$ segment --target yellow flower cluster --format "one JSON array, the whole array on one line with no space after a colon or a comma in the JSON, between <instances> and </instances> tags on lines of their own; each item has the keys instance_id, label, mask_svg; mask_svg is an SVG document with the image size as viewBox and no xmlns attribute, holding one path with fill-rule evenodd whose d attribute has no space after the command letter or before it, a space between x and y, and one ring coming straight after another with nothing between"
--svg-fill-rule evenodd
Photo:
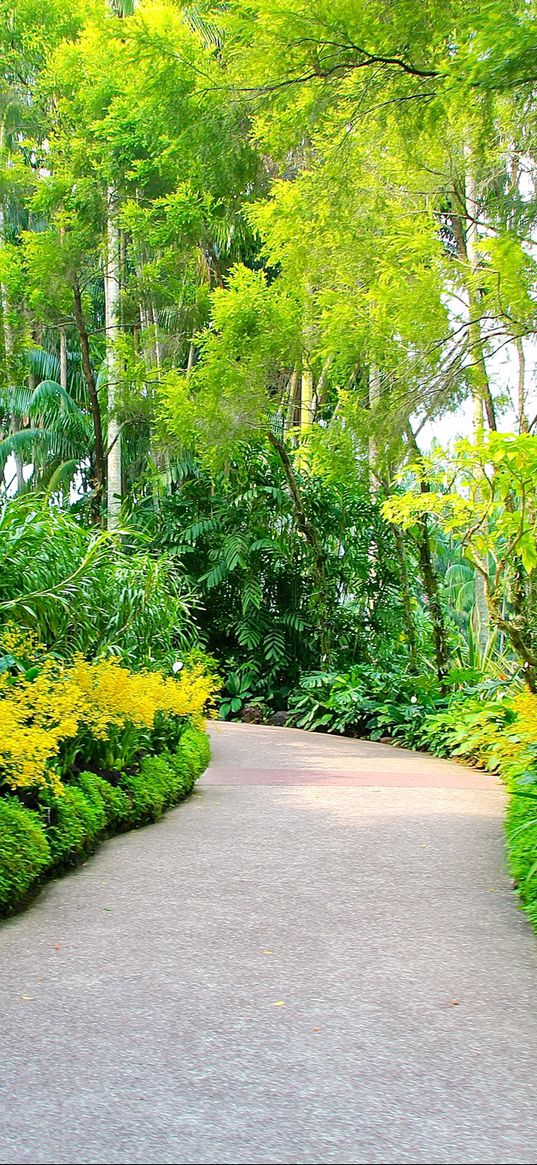
<instances>
[{"instance_id":1,"label":"yellow flower cluster","mask_svg":"<svg viewBox=\"0 0 537 1165\"><path fill-rule=\"evenodd\" d=\"M497 754L499 758L498 766L503 776L509 780L520 775L535 764L535 751L537 743L537 696L525 687L510 702L510 707L516 715L516 719L505 728L502 741L497 744Z\"/></svg>"},{"instance_id":2,"label":"yellow flower cluster","mask_svg":"<svg viewBox=\"0 0 537 1165\"><path fill-rule=\"evenodd\" d=\"M178 679L166 677L159 672L132 673L117 660L100 660L90 663L77 656L69 666L46 660L34 679L21 678L14 682L5 675L0 676L0 778L14 789L50 784L57 792L61 792L61 780L55 765L62 743L74 739L82 728L96 739L105 740L113 726L130 725L151 728L158 712L179 717L189 717L193 722L202 723L204 711L211 707L215 682L197 666L183 671Z\"/></svg>"},{"instance_id":3,"label":"yellow flower cluster","mask_svg":"<svg viewBox=\"0 0 537 1165\"><path fill-rule=\"evenodd\" d=\"M459 734L461 742L455 750L455 755L470 756L481 766L491 771L499 773L504 781L509 785L535 766L537 739L537 696L524 687L505 699L503 706L507 719L489 716L486 702L474 715L471 723L462 719Z\"/></svg>"}]
</instances>

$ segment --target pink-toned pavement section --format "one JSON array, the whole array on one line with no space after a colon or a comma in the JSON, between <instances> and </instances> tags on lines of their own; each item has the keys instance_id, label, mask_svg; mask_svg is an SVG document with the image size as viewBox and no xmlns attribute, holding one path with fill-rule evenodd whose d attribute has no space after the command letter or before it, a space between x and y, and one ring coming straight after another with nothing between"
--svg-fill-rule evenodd
<instances>
[{"instance_id":1,"label":"pink-toned pavement section","mask_svg":"<svg viewBox=\"0 0 537 1165\"><path fill-rule=\"evenodd\" d=\"M425 754L378 743L307 732L295 729L217 722L210 727L213 761L203 780L204 785L233 786L277 786L300 785L345 787L399 788L501 791L500 782L490 774Z\"/></svg>"}]
</instances>

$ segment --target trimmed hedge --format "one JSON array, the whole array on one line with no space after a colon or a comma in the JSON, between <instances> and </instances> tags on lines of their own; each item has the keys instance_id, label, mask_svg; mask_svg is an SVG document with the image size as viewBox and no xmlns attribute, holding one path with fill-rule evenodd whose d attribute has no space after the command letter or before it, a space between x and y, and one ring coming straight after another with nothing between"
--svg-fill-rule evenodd
<instances>
[{"instance_id":1,"label":"trimmed hedge","mask_svg":"<svg viewBox=\"0 0 537 1165\"><path fill-rule=\"evenodd\" d=\"M50 848L53 867L61 867L78 864L79 860L94 849L98 839L105 831L106 819L103 805L88 799L79 787L68 785L61 796L55 797L50 794L42 796L40 803L50 816L47 828L47 838Z\"/></svg>"},{"instance_id":2,"label":"trimmed hedge","mask_svg":"<svg viewBox=\"0 0 537 1165\"><path fill-rule=\"evenodd\" d=\"M537 797L513 794L510 799L505 826L507 843L509 871L513 878L521 902L533 926L537 931Z\"/></svg>"},{"instance_id":3,"label":"trimmed hedge","mask_svg":"<svg viewBox=\"0 0 537 1165\"><path fill-rule=\"evenodd\" d=\"M0 912L5 913L15 904L22 900L32 886L51 862L51 853L43 825L38 814L25 808L13 797L0 798Z\"/></svg>"},{"instance_id":4,"label":"trimmed hedge","mask_svg":"<svg viewBox=\"0 0 537 1165\"><path fill-rule=\"evenodd\" d=\"M48 792L41 795L39 813L25 808L16 797L0 798L0 915L6 915L23 905L30 892L38 887L44 877L77 864L96 848L100 840L120 831L141 826L159 819L167 808L188 796L210 760L210 746L206 733L190 726L181 735L176 752L145 756L135 774L113 774L116 784L90 771L82 772L66 786L60 798Z\"/></svg>"}]
</instances>

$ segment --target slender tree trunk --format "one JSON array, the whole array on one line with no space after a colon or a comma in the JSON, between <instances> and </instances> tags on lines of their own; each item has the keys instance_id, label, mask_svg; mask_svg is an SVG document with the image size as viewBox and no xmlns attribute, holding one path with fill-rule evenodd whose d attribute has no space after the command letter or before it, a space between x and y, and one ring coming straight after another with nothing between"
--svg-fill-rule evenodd
<instances>
[{"instance_id":1,"label":"slender tree trunk","mask_svg":"<svg viewBox=\"0 0 537 1165\"><path fill-rule=\"evenodd\" d=\"M393 529L401 575L401 591L404 623L411 664L413 669L417 669L417 650L416 635L407 559L407 552L404 535L400 527L394 525Z\"/></svg>"},{"instance_id":2,"label":"slender tree trunk","mask_svg":"<svg viewBox=\"0 0 537 1165\"><path fill-rule=\"evenodd\" d=\"M437 673L441 688L445 691L446 681L446 675L449 668L449 655L444 614L441 601L439 583L434 567L427 516L423 515L419 523L418 546L419 562L424 586L428 601L429 610L433 631L434 650ZM414 456L420 458L421 453L413 430L408 425L407 434L410 447ZM430 493L430 484L422 475L420 481L420 489L422 494L426 495Z\"/></svg>"},{"instance_id":3,"label":"slender tree trunk","mask_svg":"<svg viewBox=\"0 0 537 1165\"><path fill-rule=\"evenodd\" d=\"M268 438L278 455L282 465L294 506L297 525L312 552L313 570L317 591L317 611L320 629L320 645L323 661L327 658L330 648L328 589L325 558L322 546L317 531L307 516L293 466L284 442L269 430Z\"/></svg>"},{"instance_id":4,"label":"slender tree trunk","mask_svg":"<svg viewBox=\"0 0 537 1165\"><path fill-rule=\"evenodd\" d=\"M76 275L73 280L74 316L79 338L83 371L88 391L93 422L94 436L95 477L94 481L96 500L95 508L96 514L100 514L104 492L106 472L101 412L97 389L91 363L88 337L82 305L80 286Z\"/></svg>"},{"instance_id":5,"label":"slender tree trunk","mask_svg":"<svg viewBox=\"0 0 537 1165\"><path fill-rule=\"evenodd\" d=\"M110 186L107 192L107 240L104 279L106 355L108 399L107 500L108 528L112 530L118 527L122 501L122 480L121 431L117 416L118 400L118 364L117 343L119 331L120 285L120 241L117 220L117 191Z\"/></svg>"},{"instance_id":6,"label":"slender tree trunk","mask_svg":"<svg viewBox=\"0 0 537 1165\"><path fill-rule=\"evenodd\" d=\"M67 346L66 331L64 326L61 326L59 333L59 340L60 378L60 386L67 392L68 380L67 351Z\"/></svg>"},{"instance_id":7,"label":"slender tree trunk","mask_svg":"<svg viewBox=\"0 0 537 1165\"><path fill-rule=\"evenodd\" d=\"M517 397L517 410L519 431L521 434L529 432L529 425L526 410L526 362L522 336L515 337L515 344L517 352L518 362Z\"/></svg>"},{"instance_id":8,"label":"slender tree trunk","mask_svg":"<svg viewBox=\"0 0 537 1165\"><path fill-rule=\"evenodd\" d=\"M153 332L153 345L155 357L155 364L159 377L161 372L163 359L159 324L153 298L150 294L148 300L149 315Z\"/></svg>"},{"instance_id":9,"label":"slender tree trunk","mask_svg":"<svg viewBox=\"0 0 537 1165\"><path fill-rule=\"evenodd\" d=\"M479 240L478 218L479 208L475 178L470 148L465 147L464 193L461 197L456 191L453 196L459 203L461 213L452 215L452 224L458 257L462 267L468 300L468 331L471 363L470 380L474 413L474 432L482 437L485 414L489 430L495 431L497 426L494 406L486 364L484 345L481 327L481 302L479 290L476 284L480 267L478 246ZM465 230L462 226L461 217L465 224Z\"/></svg>"},{"instance_id":10,"label":"slender tree trunk","mask_svg":"<svg viewBox=\"0 0 537 1165\"><path fill-rule=\"evenodd\" d=\"M147 374L148 382L155 379L160 382L162 363L162 353L156 312L151 295L144 287L144 259L143 247L135 248L134 261L140 291L139 304L141 347ZM160 506L159 479L164 481L165 489L171 489L171 474L170 459L166 450L162 453L155 451L153 440L153 431L150 423L149 430L149 440L148 459L152 468L151 483L153 502L156 511ZM148 392L152 393L152 385L148 383ZM194 347L192 343L190 348L193 353Z\"/></svg>"},{"instance_id":11,"label":"slender tree trunk","mask_svg":"<svg viewBox=\"0 0 537 1165\"><path fill-rule=\"evenodd\" d=\"M287 406L285 421L285 432L293 428L295 424L296 419L298 387L298 373L296 369L292 372L289 383Z\"/></svg>"},{"instance_id":12,"label":"slender tree trunk","mask_svg":"<svg viewBox=\"0 0 537 1165\"><path fill-rule=\"evenodd\" d=\"M381 385L379 369L376 365L371 365L369 372L368 397L368 408L374 412L381 396ZM378 467L378 446L374 435L370 435L368 446L368 467L370 490L372 494L376 493L378 480L375 471ZM373 420L373 426L375 423L375 416Z\"/></svg>"},{"instance_id":13,"label":"slender tree trunk","mask_svg":"<svg viewBox=\"0 0 537 1165\"><path fill-rule=\"evenodd\" d=\"M6 378L8 389L13 387L15 372L15 354L16 350L15 339L10 318L10 308L8 288L2 281L0 285L0 301L2 320ZM14 453L15 473L17 492L22 492L25 487L25 482L23 468L23 461L19 453ZM2 199L0 199L0 243L5 243L6 239L5 216L5 207ZM21 426L18 418L13 412L10 416L10 427L12 434L20 431ZM3 126L0 130L0 157L3 152L4 141Z\"/></svg>"},{"instance_id":14,"label":"slender tree trunk","mask_svg":"<svg viewBox=\"0 0 537 1165\"><path fill-rule=\"evenodd\" d=\"M497 427L494 405L486 364L485 352L480 320L481 310L480 294L476 284L480 268L478 247L479 239L478 219L479 207L471 150L467 144L465 153L464 197L462 211L465 217L466 231L462 231L459 218L455 232L458 254L466 274L466 285L468 298L470 355L472 365L470 377L473 405L473 426L475 441L483 439L485 415L489 430L495 431ZM476 570L474 574L475 596L474 616L477 638L482 657L486 652L490 634L490 616L483 576Z\"/></svg>"},{"instance_id":15,"label":"slender tree trunk","mask_svg":"<svg viewBox=\"0 0 537 1165\"><path fill-rule=\"evenodd\" d=\"M300 416L300 427L302 432L307 432L311 427L313 423L313 373L309 367L304 367L302 372L301 379Z\"/></svg>"},{"instance_id":16,"label":"slender tree trunk","mask_svg":"<svg viewBox=\"0 0 537 1165\"><path fill-rule=\"evenodd\" d=\"M478 220L479 208L475 179L470 152L466 150L465 194L466 232L465 248L468 273L467 286L469 309L469 333L472 365L472 392L474 404L474 432L482 437L485 412L488 428L495 431L497 427L494 406L486 364L483 339L480 320L481 308L480 296L476 283L480 267L478 246L479 238Z\"/></svg>"}]
</instances>

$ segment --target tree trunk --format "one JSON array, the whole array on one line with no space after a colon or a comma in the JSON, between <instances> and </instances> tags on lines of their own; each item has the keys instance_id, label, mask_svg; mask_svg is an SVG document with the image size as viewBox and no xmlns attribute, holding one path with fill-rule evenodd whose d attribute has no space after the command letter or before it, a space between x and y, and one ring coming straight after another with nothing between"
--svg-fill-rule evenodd
<instances>
[{"instance_id":1,"label":"tree trunk","mask_svg":"<svg viewBox=\"0 0 537 1165\"><path fill-rule=\"evenodd\" d=\"M378 466L378 447L377 442L374 436L370 434L368 446L368 469L370 490L373 495L377 492L378 478L375 472ZM380 385L380 374L377 365L371 365L369 372L368 395L368 407L374 411L380 399L381 392ZM373 427L375 424L375 416L373 419Z\"/></svg>"},{"instance_id":2,"label":"tree trunk","mask_svg":"<svg viewBox=\"0 0 537 1165\"><path fill-rule=\"evenodd\" d=\"M297 525L312 552L314 577L317 589L317 609L320 631L320 645L323 662L327 658L330 648L328 593L326 567L323 548L315 528L307 516L293 466L284 442L269 430L268 439L280 458L294 506Z\"/></svg>"},{"instance_id":3,"label":"tree trunk","mask_svg":"<svg viewBox=\"0 0 537 1165\"><path fill-rule=\"evenodd\" d=\"M75 275L73 282L74 315L80 343L83 371L88 390L94 430L94 443L95 475L94 482L96 499L95 508L96 515L100 513L104 492L106 471L102 427L102 419L98 394L91 363L88 336L82 306L81 293L78 280Z\"/></svg>"},{"instance_id":4,"label":"tree trunk","mask_svg":"<svg viewBox=\"0 0 537 1165\"><path fill-rule=\"evenodd\" d=\"M2 282L0 286L0 302L2 317L6 380L8 390L13 387L15 375L15 339L10 318L10 306L7 286ZM23 461L19 453L14 453L15 475L17 492L22 492L25 487L25 482L23 470ZM6 238L5 223L5 208L2 200L0 198L0 243L5 243ZM10 429L12 433L20 432L20 423L18 417L14 414L10 414ZM0 150L3 146L3 133L0 137Z\"/></svg>"},{"instance_id":5,"label":"tree trunk","mask_svg":"<svg viewBox=\"0 0 537 1165\"><path fill-rule=\"evenodd\" d=\"M313 421L313 375L310 368L306 367L302 370L301 383L300 410L300 427L302 432L305 432L312 427Z\"/></svg>"},{"instance_id":6,"label":"tree trunk","mask_svg":"<svg viewBox=\"0 0 537 1165\"><path fill-rule=\"evenodd\" d=\"M285 420L285 432L293 428L296 422L297 401L298 391L298 372L294 369L289 380L287 406Z\"/></svg>"},{"instance_id":7,"label":"tree trunk","mask_svg":"<svg viewBox=\"0 0 537 1165\"><path fill-rule=\"evenodd\" d=\"M446 675L449 668L449 655L445 622L437 576L434 567L430 541L429 527L426 514L419 521L418 548L420 568L428 603L433 632L434 652L438 679L442 690L446 689ZM407 436L414 457L421 458L421 453L413 430L408 425ZM420 479L420 492L425 495L430 493L430 484L422 475Z\"/></svg>"},{"instance_id":8,"label":"tree trunk","mask_svg":"<svg viewBox=\"0 0 537 1165\"><path fill-rule=\"evenodd\" d=\"M64 326L61 326L59 334L59 343L60 351L59 355L60 361L60 386L67 392L68 382L67 349L66 331Z\"/></svg>"},{"instance_id":9,"label":"tree trunk","mask_svg":"<svg viewBox=\"0 0 537 1165\"><path fill-rule=\"evenodd\" d=\"M416 635L407 560L407 553L404 535L400 527L395 524L393 528L401 574L401 590L404 624L412 668L417 670L418 665Z\"/></svg>"},{"instance_id":10,"label":"tree trunk","mask_svg":"<svg viewBox=\"0 0 537 1165\"><path fill-rule=\"evenodd\" d=\"M108 401L107 502L108 528L112 530L118 527L122 501L121 431L117 416L118 398L118 363L117 344L119 328L120 286L120 241L117 220L117 191L109 186L107 193L107 239L104 279L106 356Z\"/></svg>"},{"instance_id":11,"label":"tree trunk","mask_svg":"<svg viewBox=\"0 0 537 1165\"><path fill-rule=\"evenodd\" d=\"M481 309L480 295L476 283L480 265L478 248L479 236L478 221L479 209L471 149L466 145L465 152L464 197L462 211L465 217L466 227L465 234L460 227L460 219L455 234L459 258L466 273L466 285L468 298L470 354L472 365L470 379L473 404L473 427L475 441L481 441L484 434L485 414L489 430L496 431L497 427L494 405L487 371L480 319ZM478 644L482 656L486 654L490 633L490 619L484 577L476 570L474 574L475 596L475 621Z\"/></svg>"},{"instance_id":12,"label":"tree trunk","mask_svg":"<svg viewBox=\"0 0 537 1165\"><path fill-rule=\"evenodd\" d=\"M479 210L476 185L470 148L465 146L464 192L462 197L454 190L454 198L459 204L461 213L452 215L452 224L458 257L461 263L468 297L468 333L470 344L470 355L472 366L470 370L470 382L474 411L474 431L482 437L485 414L490 431L495 431L497 427L494 406L486 364L480 318L481 314L481 299L476 283L480 267L478 246L479 240L478 218ZM466 230L461 227L461 215L466 225Z\"/></svg>"},{"instance_id":13,"label":"tree trunk","mask_svg":"<svg viewBox=\"0 0 537 1165\"><path fill-rule=\"evenodd\" d=\"M526 410L526 363L522 337L518 335L515 339L518 361L517 403L518 427L521 434L529 432L529 425Z\"/></svg>"}]
</instances>

